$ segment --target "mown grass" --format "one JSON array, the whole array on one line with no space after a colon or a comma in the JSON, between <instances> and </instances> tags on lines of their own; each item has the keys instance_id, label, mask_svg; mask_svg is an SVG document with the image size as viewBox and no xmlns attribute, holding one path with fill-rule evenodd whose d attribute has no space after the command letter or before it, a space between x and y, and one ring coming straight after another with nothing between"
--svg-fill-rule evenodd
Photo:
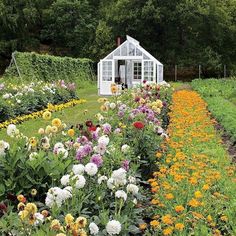
<instances>
[{"instance_id":1,"label":"mown grass","mask_svg":"<svg viewBox=\"0 0 236 236\"><path fill-rule=\"evenodd\" d=\"M97 101L98 97L97 92L97 87L95 83L85 83L78 88L78 94L79 98L84 99L88 100L87 101L86 103L77 105L73 107L67 108L61 111L52 114L52 118L59 118L68 125L75 125L79 123L81 123L87 120L88 119L92 119L94 116L99 110L99 105ZM49 122L51 121L46 121L41 118L37 118L37 119L26 121L21 124L18 124L17 127L23 134L29 137L33 136L37 136L37 132L39 128L43 127L44 128L51 123ZM0 129L0 140L4 139L4 140L9 142L12 140L7 136L6 131L6 129L2 129L1 131ZM84 111L87 110L87 112Z\"/></svg>"}]
</instances>

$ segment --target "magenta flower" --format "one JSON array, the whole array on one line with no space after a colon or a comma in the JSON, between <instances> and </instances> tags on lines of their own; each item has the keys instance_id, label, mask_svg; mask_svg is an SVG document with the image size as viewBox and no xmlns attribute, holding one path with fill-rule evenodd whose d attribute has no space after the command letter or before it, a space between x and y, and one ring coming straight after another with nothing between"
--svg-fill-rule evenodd
<instances>
[{"instance_id":1,"label":"magenta flower","mask_svg":"<svg viewBox=\"0 0 236 236\"><path fill-rule=\"evenodd\" d=\"M125 160L122 162L122 166L121 167L127 171L129 170L129 160Z\"/></svg>"},{"instance_id":2,"label":"magenta flower","mask_svg":"<svg viewBox=\"0 0 236 236\"><path fill-rule=\"evenodd\" d=\"M103 161L102 156L99 154L96 154L92 155L92 156L90 160L90 162L96 164L98 168L99 167L102 165Z\"/></svg>"}]
</instances>

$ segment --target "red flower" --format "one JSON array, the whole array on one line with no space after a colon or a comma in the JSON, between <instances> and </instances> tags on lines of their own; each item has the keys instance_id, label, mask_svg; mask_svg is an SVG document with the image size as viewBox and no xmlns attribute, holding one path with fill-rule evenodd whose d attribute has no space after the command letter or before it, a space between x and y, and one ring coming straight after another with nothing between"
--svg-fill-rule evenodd
<instances>
[{"instance_id":1,"label":"red flower","mask_svg":"<svg viewBox=\"0 0 236 236\"><path fill-rule=\"evenodd\" d=\"M133 123L133 126L138 129L143 129L145 125L140 121L137 121Z\"/></svg>"},{"instance_id":2,"label":"red flower","mask_svg":"<svg viewBox=\"0 0 236 236\"><path fill-rule=\"evenodd\" d=\"M96 131L97 127L92 125L93 126L91 126L87 129L91 132L94 131Z\"/></svg>"}]
</instances>

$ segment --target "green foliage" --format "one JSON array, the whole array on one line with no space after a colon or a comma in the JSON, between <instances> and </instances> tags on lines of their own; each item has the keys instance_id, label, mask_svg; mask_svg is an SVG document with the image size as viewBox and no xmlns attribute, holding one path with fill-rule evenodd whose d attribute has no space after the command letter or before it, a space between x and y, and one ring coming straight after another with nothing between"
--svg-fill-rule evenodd
<instances>
[{"instance_id":1,"label":"green foliage","mask_svg":"<svg viewBox=\"0 0 236 236\"><path fill-rule=\"evenodd\" d=\"M25 81L42 80L46 82L58 80L73 81L82 81L89 80L93 79L93 75L92 71L91 66L92 61L88 59L76 59L68 57L58 57L47 55L42 55L35 53L30 53L14 52L13 55L14 59L9 67L6 71L4 75L5 77L10 78L13 76L18 76ZM20 75L18 74L17 67L19 71ZM14 62L15 59L16 65Z\"/></svg>"},{"instance_id":2,"label":"green foliage","mask_svg":"<svg viewBox=\"0 0 236 236\"><path fill-rule=\"evenodd\" d=\"M40 151L37 156L37 157L30 161L29 157L30 152L27 149L25 145L26 141L23 137L22 139L16 139L14 143L11 144L11 148L6 154L6 156L1 156L0 161L0 174L2 181L0 185L0 199L4 200L9 193L18 194L22 192L30 196L30 191L35 188L39 191L45 192L54 182L60 178L61 174L65 172L72 162L71 160L61 161L61 157L59 157L45 151Z\"/></svg>"},{"instance_id":3,"label":"green foliage","mask_svg":"<svg viewBox=\"0 0 236 236\"><path fill-rule=\"evenodd\" d=\"M236 142L236 108L235 104L233 104L236 100L236 81L235 77L230 79L220 80L215 79L203 80L194 80L192 83L192 87L201 94L208 104L208 108L213 115L217 120L224 128L226 132L230 135L233 141Z\"/></svg>"},{"instance_id":4,"label":"green foliage","mask_svg":"<svg viewBox=\"0 0 236 236\"><path fill-rule=\"evenodd\" d=\"M236 45L235 37L236 31L236 7L235 0L217 0L189 1L181 0L175 1L147 0L143 1L135 0L41 0L30 1L26 0L17 1L1 0L0 5L0 62L4 68L9 61L13 51L30 51L49 52L55 55L82 57L88 57L97 60L109 53L114 45L116 37L120 35L123 39L128 34L138 39L146 49L165 64L176 64L186 66L202 65L206 73L219 74L219 68L226 64L230 74L235 74L236 53L234 49Z\"/></svg>"}]
</instances>

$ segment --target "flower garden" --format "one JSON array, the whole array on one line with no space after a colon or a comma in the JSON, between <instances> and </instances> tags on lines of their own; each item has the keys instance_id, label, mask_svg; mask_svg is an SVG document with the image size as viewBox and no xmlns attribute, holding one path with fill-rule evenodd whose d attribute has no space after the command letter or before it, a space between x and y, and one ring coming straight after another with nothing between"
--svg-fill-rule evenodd
<instances>
[{"instance_id":1,"label":"flower garden","mask_svg":"<svg viewBox=\"0 0 236 236\"><path fill-rule=\"evenodd\" d=\"M0 174L2 180L0 184L0 231L4 235L46 235L53 236L120 235L124 236L131 235L236 235L236 186L235 165L228 153L215 126L216 122L221 122L227 131L226 127L215 111L218 107L208 101L208 97L214 99L216 95L208 96L202 92L208 82L198 81L192 82L192 87L198 91L186 90L175 91L169 84L153 85L144 84L132 90L127 90L119 95L115 84L110 88L114 96L106 98L100 97L97 101L100 108L95 115L83 122L66 123L57 116L57 111L72 106L78 107L86 101L82 99L67 101L78 96L69 89L73 84L61 80L56 83L43 84L39 82L23 86L27 91L26 95L14 85L4 83L1 87L2 100L12 112L11 120L3 120L1 128L6 127L5 131L8 140L0 138ZM17 122L24 122L25 116L42 117L44 124L33 134L27 137L18 127ZM27 100L19 96L30 96L31 89L34 90L30 105L16 102ZM43 97L43 102L37 110L38 103L34 103L34 97ZM29 114L20 113L20 106L29 107ZM65 98L59 106L52 100L59 97ZM235 86L235 80L225 83L229 89ZM235 132L228 130L233 140ZM233 100L228 100L224 98L234 106ZM64 94L74 94L71 98Z\"/></svg>"}]
</instances>

